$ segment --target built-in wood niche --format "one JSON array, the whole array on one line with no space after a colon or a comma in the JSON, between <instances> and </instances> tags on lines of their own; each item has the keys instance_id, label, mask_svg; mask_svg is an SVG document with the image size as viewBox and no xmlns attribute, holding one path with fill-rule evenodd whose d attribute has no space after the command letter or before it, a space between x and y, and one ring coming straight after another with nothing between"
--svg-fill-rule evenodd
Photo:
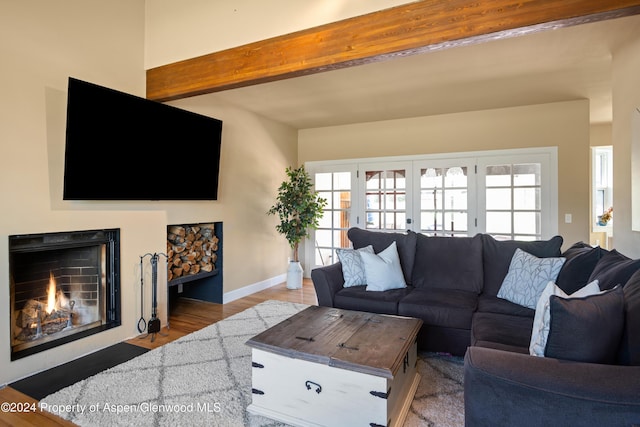
<instances>
[{"instance_id":1,"label":"built-in wood niche","mask_svg":"<svg viewBox=\"0 0 640 427\"><path fill-rule=\"evenodd\" d=\"M208 222L206 223L167 225L167 271L169 306L179 297L183 297L217 303L223 303L222 256L222 222Z\"/></svg>"}]
</instances>

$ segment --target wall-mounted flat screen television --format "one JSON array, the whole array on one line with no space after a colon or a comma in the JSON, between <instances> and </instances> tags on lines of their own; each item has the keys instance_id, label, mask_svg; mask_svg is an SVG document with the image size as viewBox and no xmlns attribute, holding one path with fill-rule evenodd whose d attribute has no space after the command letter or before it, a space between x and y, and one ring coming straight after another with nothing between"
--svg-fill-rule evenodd
<instances>
[{"instance_id":1,"label":"wall-mounted flat screen television","mask_svg":"<svg viewBox=\"0 0 640 427\"><path fill-rule=\"evenodd\" d=\"M68 93L63 196L64 200L217 200L220 160L222 121L73 78L69 78Z\"/></svg>"}]
</instances>

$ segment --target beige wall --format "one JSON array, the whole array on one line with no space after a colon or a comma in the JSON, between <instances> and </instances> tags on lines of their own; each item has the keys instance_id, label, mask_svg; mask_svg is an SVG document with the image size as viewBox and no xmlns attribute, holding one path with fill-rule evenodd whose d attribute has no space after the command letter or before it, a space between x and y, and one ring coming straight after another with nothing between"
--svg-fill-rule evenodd
<instances>
[{"instance_id":1,"label":"beige wall","mask_svg":"<svg viewBox=\"0 0 640 427\"><path fill-rule=\"evenodd\" d=\"M606 146L612 145L612 127L611 123L591 124L590 131L590 143L591 147ZM598 245L609 250L614 247L614 241L613 236L608 236L608 232L593 232L593 226L590 229L590 238L589 243L592 245ZM593 178L590 181L590 191L589 198L591 207L593 192ZM591 217L591 224L595 224L596 218ZM590 170L594 167L590 160Z\"/></svg>"},{"instance_id":2,"label":"beige wall","mask_svg":"<svg viewBox=\"0 0 640 427\"><path fill-rule=\"evenodd\" d=\"M565 239L565 247L580 240L589 241L589 104L587 100L566 102L414 118L322 128L299 130L298 154L300 162L324 160L458 152L518 148L558 146L559 175L558 196L559 232ZM571 224L564 224L564 213L572 213L573 220Z\"/></svg>"},{"instance_id":3,"label":"beige wall","mask_svg":"<svg viewBox=\"0 0 640 427\"><path fill-rule=\"evenodd\" d=\"M166 64L289 33L408 3L408 0L322 0L318 1L278 0L213 1L208 0L146 0L146 68L151 68Z\"/></svg>"},{"instance_id":4,"label":"beige wall","mask_svg":"<svg viewBox=\"0 0 640 427\"><path fill-rule=\"evenodd\" d=\"M224 289L227 297L237 294L243 287L277 279L286 269L288 245L275 231L275 220L265 214L280 183L285 177L284 168L297 163L297 132L290 128L261 118L242 110L214 101L205 106L199 97L173 104L222 119L224 123L219 200L214 202L68 202L62 200L62 190L67 79L71 76L141 96L145 93L144 45L145 0L117 0L105 2L80 0L57 2L42 0L23 2L1 0L0 45L2 93L0 97L0 192L2 199L0 210L0 272L0 339L0 385L65 362L136 335L136 324L139 317L139 256L145 253L165 251L166 224L207 221L224 221ZM122 326L13 362L9 362L9 306L8 236L16 234L94 229L121 228L121 272ZM164 324L165 293L160 290L160 313ZM167 277L160 270L159 286ZM150 301L150 289L147 285L146 303Z\"/></svg>"},{"instance_id":5,"label":"beige wall","mask_svg":"<svg viewBox=\"0 0 640 427\"><path fill-rule=\"evenodd\" d=\"M640 39L636 39L614 53L613 58L613 122L612 127L613 131L614 169L614 210L613 235L616 249L628 256L634 258L640 258L640 232L632 231L631 222L632 207L631 162L632 154L631 141L632 137L631 128L631 115L634 109L640 107L640 85L638 79L640 72ZM640 211L635 213L640 216Z\"/></svg>"}]
</instances>

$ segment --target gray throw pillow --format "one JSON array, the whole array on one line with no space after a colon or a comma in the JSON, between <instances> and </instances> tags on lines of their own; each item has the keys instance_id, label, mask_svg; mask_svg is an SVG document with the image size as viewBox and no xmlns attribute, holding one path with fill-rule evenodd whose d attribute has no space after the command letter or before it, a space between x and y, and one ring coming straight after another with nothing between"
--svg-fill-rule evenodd
<instances>
[{"instance_id":1,"label":"gray throw pillow","mask_svg":"<svg viewBox=\"0 0 640 427\"><path fill-rule=\"evenodd\" d=\"M615 362L624 326L624 294L621 286L617 286L613 289L603 293L583 298L565 299L555 296L550 296L550 316L551 320L545 353L546 357L590 363L610 364Z\"/></svg>"},{"instance_id":2,"label":"gray throw pillow","mask_svg":"<svg viewBox=\"0 0 640 427\"><path fill-rule=\"evenodd\" d=\"M619 363L625 365L640 366L640 270L638 270L623 287L625 308L625 324L618 359Z\"/></svg>"}]
</instances>

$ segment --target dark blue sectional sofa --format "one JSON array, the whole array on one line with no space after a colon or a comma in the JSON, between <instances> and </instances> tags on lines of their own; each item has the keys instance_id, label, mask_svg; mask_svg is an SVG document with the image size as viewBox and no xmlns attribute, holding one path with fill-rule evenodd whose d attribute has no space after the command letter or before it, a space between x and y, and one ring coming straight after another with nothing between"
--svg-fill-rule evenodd
<instances>
[{"instance_id":1,"label":"dark blue sectional sofa","mask_svg":"<svg viewBox=\"0 0 640 427\"><path fill-rule=\"evenodd\" d=\"M366 291L366 285L345 287L341 262L313 270L311 275L320 305L346 309L416 317L424 322L418 338L420 349L465 356L465 419L468 426L483 425L640 425L640 260L633 260L614 250L608 251L579 243L562 252L563 239L559 235L545 241L499 241L484 233L471 237L429 237L409 231L405 233L385 233L352 228L347 233L355 249L371 245L377 254L395 242L407 287L379 292ZM497 297L515 252L518 248L539 258L566 257L556 283L568 294L597 278L601 289L613 289L624 304L624 328L612 354L613 359L605 364L528 355L535 310ZM602 322L602 334L608 333L605 326L616 322Z\"/></svg>"}]
</instances>

